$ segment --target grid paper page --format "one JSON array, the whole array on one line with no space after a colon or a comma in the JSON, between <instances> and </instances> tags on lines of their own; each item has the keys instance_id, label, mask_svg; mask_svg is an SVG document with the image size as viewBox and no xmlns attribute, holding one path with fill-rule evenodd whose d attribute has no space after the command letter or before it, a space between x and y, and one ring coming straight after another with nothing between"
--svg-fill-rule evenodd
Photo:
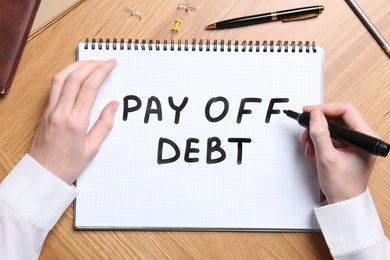
<instances>
[{"instance_id":1,"label":"grid paper page","mask_svg":"<svg viewBox=\"0 0 390 260\"><path fill-rule=\"evenodd\" d=\"M297 139L304 129L295 121L274 111L288 109L300 111L303 105L322 103L323 96L323 67L324 51L317 47L317 52L294 52L246 51L178 50L176 45L166 50L152 48L124 50L110 48L84 48L84 43L80 43L78 50L78 60L107 60L114 57L117 61L117 66L104 83L99 93L92 113L91 124L96 121L103 107L113 99L120 102L112 131L104 142L99 152L76 183L79 193L75 205L75 229L168 229L191 230L195 229L218 230L311 230L319 228L312 209L320 200L320 190L314 162L304 157L304 147ZM181 105L187 97L187 102L179 114L174 108ZM239 154L240 143L229 138L245 138ZM267 111L270 116L267 123Z\"/></svg>"}]
</instances>

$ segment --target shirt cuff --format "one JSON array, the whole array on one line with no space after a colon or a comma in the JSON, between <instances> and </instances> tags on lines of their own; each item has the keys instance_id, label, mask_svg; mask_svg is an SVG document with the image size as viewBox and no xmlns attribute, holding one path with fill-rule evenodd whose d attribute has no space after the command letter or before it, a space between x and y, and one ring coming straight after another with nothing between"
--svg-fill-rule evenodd
<instances>
[{"instance_id":1,"label":"shirt cuff","mask_svg":"<svg viewBox=\"0 0 390 260\"><path fill-rule=\"evenodd\" d=\"M384 234L381 223L375 208L372 198L368 189L364 193L352 199L324 206L319 205L314 208L315 213L325 239L332 255L333 256L339 255L354 251L360 250L371 246L377 243L383 238Z\"/></svg>"},{"instance_id":2,"label":"shirt cuff","mask_svg":"<svg viewBox=\"0 0 390 260\"><path fill-rule=\"evenodd\" d=\"M62 181L43 167L30 156L27 153L22 159L7 176L0 185L0 198L10 207L23 217L46 231L50 231L67 208L77 195L78 192L73 185L71 186Z\"/></svg>"}]
</instances>

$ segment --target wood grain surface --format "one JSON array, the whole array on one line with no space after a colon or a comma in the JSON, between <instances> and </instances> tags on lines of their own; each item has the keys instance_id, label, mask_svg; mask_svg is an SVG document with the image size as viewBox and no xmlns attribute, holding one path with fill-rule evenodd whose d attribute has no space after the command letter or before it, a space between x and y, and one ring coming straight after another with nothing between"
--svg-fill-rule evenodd
<instances>
[{"instance_id":1,"label":"wood grain surface","mask_svg":"<svg viewBox=\"0 0 390 260\"><path fill-rule=\"evenodd\" d=\"M184 2L196 7L196 11L186 12L177 8L179 2L175 0L155 1L120 0L114 1L88 0L27 43L9 95L0 98L0 179L1 181L29 149L40 117L47 102L52 76L75 59L76 45L87 38L115 38L157 40L172 39L171 28L176 18L181 18L180 31L172 38L176 40L208 39L215 40L262 40L314 41L325 50L325 102L351 102L355 104L369 123L386 141L390 142L390 60L349 7L343 0L333 1L319 0L315 2L307 0L296 1L216 0L192 0ZM39 259L331 259L322 233L274 233L252 232L174 232L92 231L82 232L73 230L73 205L71 205L48 236ZM235 17L312 5L325 5L325 11L318 18L288 23L276 22L228 30L206 31L203 26L217 21ZM369 185L386 234L390 238L390 158L378 158ZM390 0L358 0L359 4L385 38L390 41ZM135 8L145 16L141 19L130 14L124 7Z\"/></svg>"}]
</instances>

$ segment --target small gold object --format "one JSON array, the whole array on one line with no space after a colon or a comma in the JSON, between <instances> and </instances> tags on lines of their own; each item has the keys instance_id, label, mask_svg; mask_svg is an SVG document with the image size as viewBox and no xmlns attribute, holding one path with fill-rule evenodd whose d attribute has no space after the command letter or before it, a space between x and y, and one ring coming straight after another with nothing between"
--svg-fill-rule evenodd
<instances>
[{"instance_id":1,"label":"small gold object","mask_svg":"<svg viewBox=\"0 0 390 260\"><path fill-rule=\"evenodd\" d=\"M179 28L181 21L181 20L177 18L176 20L175 18L175 23L173 27L172 26L172 31L175 33L179 32Z\"/></svg>"}]
</instances>

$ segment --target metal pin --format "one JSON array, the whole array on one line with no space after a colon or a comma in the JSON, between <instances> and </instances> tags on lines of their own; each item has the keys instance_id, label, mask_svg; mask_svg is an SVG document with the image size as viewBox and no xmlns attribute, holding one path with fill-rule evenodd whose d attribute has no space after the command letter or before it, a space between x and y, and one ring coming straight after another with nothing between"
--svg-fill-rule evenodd
<instances>
[{"instance_id":1,"label":"metal pin","mask_svg":"<svg viewBox=\"0 0 390 260\"><path fill-rule=\"evenodd\" d=\"M132 16L137 16L141 19L143 16L144 15L140 13L136 10L138 9L126 7L125 9L130 12Z\"/></svg>"},{"instance_id":2,"label":"metal pin","mask_svg":"<svg viewBox=\"0 0 390 260\"><path fill-rule=\"evenodd\" d=\"M196 9L196 8L189 5L190 4L185 4L179 3L178 8L179 9L185 9L187 13L188 12L191 11L195 11Z\"/></svg>"}]
</instances>

